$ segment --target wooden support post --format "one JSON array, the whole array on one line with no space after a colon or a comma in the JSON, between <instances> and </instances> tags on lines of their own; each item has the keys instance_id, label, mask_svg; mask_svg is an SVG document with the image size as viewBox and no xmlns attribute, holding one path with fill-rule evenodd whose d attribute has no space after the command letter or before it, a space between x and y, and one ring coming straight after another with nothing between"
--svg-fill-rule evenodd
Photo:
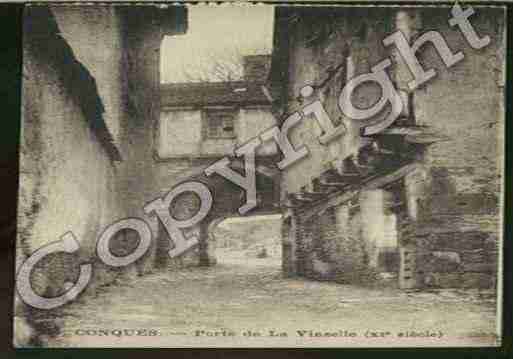
<instances>
[{"instance_id":1,"label":"wooden support post","mask_svg":"<svg viewBox=\"0 0 513 359\"><path fill-rule=\"evenodd\" d=\"M210 256L209 255L209 241L208 224L201 223L199 230L198 252L199 258L199 266L208 266L212 265Z\"/></svg>"},{"instance_id":2,"label":"wooden support post","mask_svg":"<svg viewBox=\"0 0 513 359\"><path fill-rule=\"evenodd\" d=\"M399 289L412 289L417 287L416 264L416 253L415 246L410 245L400 247L400 254L399 277Z\"/></svg>"}]
</instances>

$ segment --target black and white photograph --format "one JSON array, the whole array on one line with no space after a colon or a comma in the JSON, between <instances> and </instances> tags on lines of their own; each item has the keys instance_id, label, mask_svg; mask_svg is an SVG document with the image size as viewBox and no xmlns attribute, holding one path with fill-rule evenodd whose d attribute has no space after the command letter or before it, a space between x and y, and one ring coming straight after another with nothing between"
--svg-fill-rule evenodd
<instances>
[{"instance_id":1,"label":"black and white photograph","mask_svg":"<svg viewBox=\"0 0 513 359\"><path fill-rule=\"evenodd\" d=\"M451 5L237 4L107 3L69 4L27 4L23 10L23 51L13 339L15 348L333 348L500 347L503 331L503 230L507 7L457 2Z\"/></svg>"}]
</instances>

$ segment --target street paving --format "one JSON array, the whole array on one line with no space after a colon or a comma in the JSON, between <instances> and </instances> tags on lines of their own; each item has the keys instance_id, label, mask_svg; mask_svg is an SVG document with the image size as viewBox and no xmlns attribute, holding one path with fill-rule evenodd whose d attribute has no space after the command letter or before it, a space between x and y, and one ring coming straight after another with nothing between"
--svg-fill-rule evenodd
<instances>
[{"instance_id":1,"label":"street paving","mask_svg":"<svg viewBox=\"0 0 513 359\"><path fill-rule=\"evenodd\" d=\"M94 296L85 296L65 307L57 321L62 328L58 335L45 339L48 347L233 347L348 346L400 346L419 345L442 346L475 346L496 345L496 305L493 292L472 290L404 291L393 289L373 288L282 277L279 260L270 258L226 258L213 267L163 271L104 287Z\"/></svg>"}]
</instances>

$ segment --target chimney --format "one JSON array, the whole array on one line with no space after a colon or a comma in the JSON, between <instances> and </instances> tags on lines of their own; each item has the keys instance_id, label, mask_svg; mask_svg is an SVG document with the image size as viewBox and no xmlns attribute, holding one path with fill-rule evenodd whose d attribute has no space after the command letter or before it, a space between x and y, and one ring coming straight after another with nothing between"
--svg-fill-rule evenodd
<instances>
[{"instance_id":1,"label":"chimney","mask_svg":"<svg viewBox=\"0 0 513 359\"><path fill-rule=\"evenodd\" d=\"M271 55L249 55L243 57L243 71L244 81L251 82L265 82L267 78L270 69L271 59Z\"/></svg>"}]
</instances>

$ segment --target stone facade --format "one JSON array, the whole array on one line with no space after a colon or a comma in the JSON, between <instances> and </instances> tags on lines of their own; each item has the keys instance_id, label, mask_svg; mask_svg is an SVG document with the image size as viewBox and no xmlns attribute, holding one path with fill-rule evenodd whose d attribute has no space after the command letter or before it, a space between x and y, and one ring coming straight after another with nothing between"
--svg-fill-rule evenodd
<instances>
[{"instance_id":1,"label":"stone facade","mask_svg":"<svg viewBox=\"0 0 513 359\"><path fill-rule=\"evenodd\" d=\"M211 223L234 214L244 201L244 191L220 176L205 177L203 170L223 155L231 155L233 149L202 158L195 153L170 159L158 157L161 112L160 49L163 36L185 33L187 25L186 8L178 6L145 6L139 7L102 5L90 6L28 6L25 13L24 49L23 118L21 146L20 197L18 228L18 264L42 246L58 240L65 232L72 231L80 244L79 254L71 256L46 256L33 273L36 292L42 295L56 296L63 293L66 282L75 283L79 272L76 263L91 263L94 268L94 274L84 294L93 293L96 288L123 276L143 275L158 268L215 263L208 245L208 229ZM145 215L143 208L149 202L168 193L177 184L194 178L207 185L215 198L210 217L188 232L200 234L200 245L178 258L169 258L170 239L158 218ZM112 223L127 217L143 218L150 225L154 237L150 249L133 265L119 269L105 266L96 256L96 243L103 230ZM260 91L257 101L242 109L245 125L240 128L237 142L246 141L259 126L273 120L265 107L268 101L258 86L252 86L249 92ZM275 182L257 170L257 185L260 203L266 203L263 211L277 211L271 204L276 202ZM132 231L121 231L112 242L112 252L121 256L132 252L137 244L137 235ZM179 218L188 218L198 205L197 197L185 195L172 204L171 212ZM273 162L272 155L257 160L258 166ZM243 168L240 160L234 160L233 166Z\"/></svg>"},{"instance_id":2,"label":"stone facade","mask_svg":"<svg viewBox=\"0 0 513 359\"><path fill-rule=\"evenodd\" d=\"M500 188L502 179L504 112L503 99L504 11L500 8L477 9L472 21L479 33L490 35L491 45L481 50L471 49L458 31L447 26L450 8L415 8L418 30L434 28L443 33L453 51L462 50L466 59L446 71L434 50L427 46L418 51L423 65L436 68L440 76L402 98L407 110L402 116L411 129L365 138L360 135L361 126L340 114L337 99L346 81L365 72L391 52L380 41L393 30L397 8L307 8L277 7L270 91L272 107L260 108L269 98L261 94L262 102L241 111L247 122L233 146L257 135L274 113L278 122L310 101L297 95L305 84L314 86L314 98L321 100L331 119L345 126L345 134L324 145L318 141L321 130L315 121L303 121L291 131L291 142L309 147L309 156L281 173L257 169L258 209L250 214L277 212L281 203L284 275L349 283L386 283L404 288L423 287L494 287L500 239ZM208 177L202 171L216 160L195 150L185 156L158 156L161 112L160 49L162 37L186 32L186 11L183 7L132 6L28 6L25 11L23 87L23 120L20 153L20 189L17 256L18 264L42 246L55 241L71 230L80 244L80 251L72 256L47 256L34 271L34 289L41 295L55 296L62 293L66 282L75 282L79 272L76 263L92 263L95 269L87 294L121 276L143 275L159 267L214 263L208 241L208 226L234 214L244 202L244 190L219 175ZM184 257L169 259L170 240L157 218L144 215L143 206L183 181L192 179L205 183L213 193L213 208L202 224L190 230L200 234L200 245ZM126 216L145 218L157 234L148 253L132 266L119 270L104 266L95 256L96 240L106 226ZM186 218L199 205L195 196L185 196L171 208L175 217ZM370 106L380 95L378 88L364 84L353 99L361 107ZM407 138L413 129L423 126L441 135L428 144ZM121 255L130 251L137 241L130 232L120 234L112 249ZM277 149L273 144L256 164L274 167ZM409 76L396 65L395 82ZM233 169L242 170L243 163L238 158L232 162ZM252 74L261 71L251 61L246 64ZM225 149L206 153L215 157L229 153ZM22 315L25 309L17 300L17 315Z\"/></svg>"},{"instance_id":3,"label":"stone facade","mask_svg":"<svg viewBox=\"0 0 513 359\"><path fill-rule=\"evenodd\" d=\"M278 106L284 114L299 110L308 101L299 96L301 87L311 85L316 90L312 98L321 100L331 119L346 126L346 133L326 145L319 143L320 128L315 121L303 121L290 132L293 145L306 144L310 155L285 171L282 178L281 201L285 209L284 227L284 268L288 274L347 282L378 282L384 280L402 287L490 287L495 285L500 232L500 187L502 176L504 117L503 78L504 8L479 8L471 19L478 34L491 36L491 44L483 50L472 49L457 28L449 28L450 8L349 8L302 9L281 7L276 10L274 54L270 80L284 94ZM405 9L411 17L411 42L426 29L435 29L443 35L452 51L463 51L466 59L447 70L432 45L425 45L416 53L425 69L435 68L439 75L416 90L402 93L403 112L390 131L371 139L360 136L360 125L341 114L337 104L338 96L349 79L367 72L380 61L395 54L383 45L381 40L393 31L398 14ZM406 162L394 169L394 160L380 155L369 161L390 171L374 173L378 178L369 180L360 174L365 171L365 154L370 139L397 157L412 152ZM354 94L353 103L363 109L370 106L380 97L379 87L364 83ZM396 88L402 89L399 82L412 80L411 74L396 52L391 72ZM345 164L355 164L360 173L356 181L344 175ZM412 129L428 130L430 135L412 135ZM400 126L410 127L403 131Z\"/></svg>"},{"instance_id":4,"label":"stone facade","mask_svg":"<svg viewBox=\"0 0 513 359\"><path fill-rule=\"evenodd\" d=\"M423 159L423 175L427 177L419 200L421 222L417 237L421 253L418 266L424 272L425 284L440 286L492 286L497 268L499 240L501 231L500 218L501 213L500 200L504 154L504 88L503 69L504 59L501 54L504 49L504 12L500 9L477 9L473 21L477 33L490 35L491 42L485 49L473 50L459 34L449 29L441 14L426 11L424 23L426 27L433 27L435 23L452 49L461 49L466 56L464 60L450 69L444 69L436 55L428 48L423 54L423 62L426 66L440 68L437 79L414 94L413 105L418 123L436 128L448 135L451 140L429 146Z\"/></svg>"},{"instance_id":5,"label":"stone facade","mask_svg":"<svg viewBox=\"0 0 513 359\"><path fill-rule=\"evenodd\" d=\"M117 220L131 216L142 216L142 205L156 196L153 165L150 161L153 147L153 126L159 117L159 49L162 36L185 33L186 11L179 7L163 9L152 6L138 8L118 6L27 6L24 15L24 31L22 129L20 149L20 185L18 219L17 265L44 245L60 240L60 236L71 230L80 245L80 250L72 255L49 255L39 262L32 275L33 288L40 295L53 297L63 294L66 282L77 282L79 263L90 263L94 266L93 277L83 295L90 295L100 286L110 283L121 276L141 275L155 267L156 245L133 266L119 269L105 266L95 255L97 239L105 228ZM112 252L121 255L131 252L137 242L131 233L120 232L113 242ZM38 322L39 316L17 299L16 314L21 315L30 310L31 325L38 327L37 332L51 334L53 329L44 327L45 320ZM165 18L166 26L157 25ZM32 343L43 338L31 338Z\"/></svg>"}]
</instances>

